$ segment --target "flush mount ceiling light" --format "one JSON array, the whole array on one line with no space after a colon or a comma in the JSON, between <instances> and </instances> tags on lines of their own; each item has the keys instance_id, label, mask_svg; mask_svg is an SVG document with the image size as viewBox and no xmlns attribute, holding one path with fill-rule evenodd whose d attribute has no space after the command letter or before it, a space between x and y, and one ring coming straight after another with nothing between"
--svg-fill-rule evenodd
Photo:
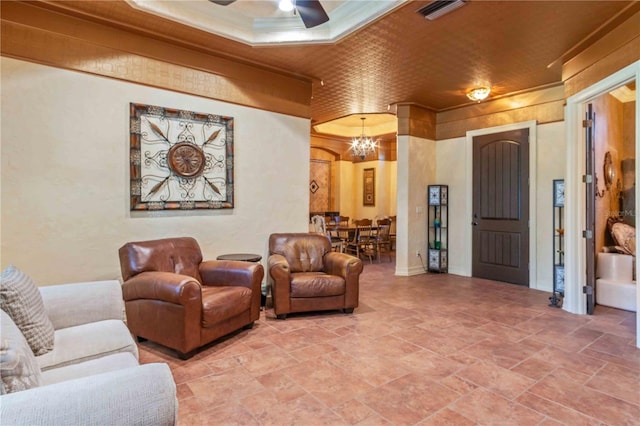
<instances>
[{"instance_id":1,"label":"flush mount ceiling light","mask_svg":"<svg viewBox=\"0 0 640 426\"><path fill-rule=\"evenodd\" d=\"M466 94L469 99L475 102L480 102L485 99L489 96L491 90L489 87L483 86L481 87L477 87L470 90Z\"/></svg>"},{"instance_id":2,"label":"flush mount ceiling light","mask_svg":"<svg viewBox=\"0 0 640 426\"><path fill-rule=\"evenodd\" d=\"M353 139L351 146L352 156L359 157L362 161L370 154L375 152L376 142L372 139L366 136L364 132L364 122L366 119L365 117L361 117L362 123L362 132L360 136Z\"/></svg>"}]
</instances>

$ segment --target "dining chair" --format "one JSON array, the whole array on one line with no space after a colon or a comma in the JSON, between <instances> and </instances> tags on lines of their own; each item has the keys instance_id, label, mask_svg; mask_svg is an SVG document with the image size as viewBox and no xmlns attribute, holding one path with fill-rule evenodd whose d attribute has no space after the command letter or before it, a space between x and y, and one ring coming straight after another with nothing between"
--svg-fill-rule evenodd
<instances>
[{"instance_id":1,"label":"dining chair","mask_svg":"<svg viewBox=\"0 0 640 426\"><path fill-rule=\"evenodd\" d=\"M391 250L394 250L396 245L397 222L397 216L395 215L393 216L388 216L391 221L390 230L389 235L391 243L390 248L391 246Z\"/></svg>"},{"instance_id":2,"label":"dining chair","mask_svg":"<svg viewBox=\"0 0 640 426\"><path fill-rule=\"evenodd\" d=\"M381 219L377 221L377 232L375 240L377 258L379 262L381 261L380 256L382 252L386 252L387 255L390 261L392 261L390 252L391 252L390 228L391 224L391 219Z\"/></svg>"},{"instance_id":3,"label":"dining chair","mask_svg":"<svg viewBox=\"0 0 640 426\"><path fill-rule=\"evenodd\" d=\"M375 239L375 234L372 228L373 223L371 219L354 220L355 229L354 238L351 242L350 245L355 253L356 257L367 256L372 264L372 258L377 257Z\"/></svg>"},{"instance_id":4,"label":"dining chair","mask_svg":"<svg viewBox=\"0 0 640 426\"><path fill-rule=\"evenodd\" d=\"M311 220L313 227L316 233L320 233L325 235L330 239L332 251L344 252L344 246L343 241L339 238L337 234L335 235L330 231L328 229L325 221L325 217L318 215L314 215Z\"/></svg>"},{"instance_id":5,"label":"dining chair","mask_svg":"<svg viewBox=\"0 0 640 426\"><path fill-rule=\"evenodd\" d=\"M350 217L348 216L340 216L340 215L335 217L336 224L340 226L345 226L346 228L349 224L349 221Z\"/></svg>"},{"instance_id":6,"label":"dining chair","mask_svg":"<svg viewBox=\"0 0 640 426\"><path fill-rule=\"evenodd\" d=\"M334 216L325 215L324 218L324 222L325 220L326 225L336 225L336 221Z\"/></svg>"}]
</instances>

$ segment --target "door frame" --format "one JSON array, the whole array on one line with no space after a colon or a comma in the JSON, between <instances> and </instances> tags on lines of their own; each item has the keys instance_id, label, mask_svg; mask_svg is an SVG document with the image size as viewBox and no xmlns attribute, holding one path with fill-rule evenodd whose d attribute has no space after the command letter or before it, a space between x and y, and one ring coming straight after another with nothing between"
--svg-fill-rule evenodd
<instances>
[{"instance_id":1,"label":"door frame","mask_svg":"<svg viewBox=\"0 0 640 426\"><path fill-rule=\"evenodd\" d=\"M539 289L537 278L537 234L536 217L537 201L536 197L537 183L537 121L527 121L512 124L469 131L466 134L465 154L466 180L467 193L465 199L465 218L464 226L468 226L469 230L466 243L467 251L466 256L467 262L466 267L471 277L472 271L472 245L473 239L471 225L473 218L473 137L484 135L528 128L529 132L529 288Z\"/></svg>"},{"instance_id":2,"label":"door frame","mask_svg":"<svg viewBox=\"0 0 640 426\"><path fill-rule=\"evenodd\" d=\"M584 131L582 124L586 104L619 86L634 80L640 84L640 61L637 61L576 94L568 98L565 112L567 157L567 164L565 186L566 217L565 222L565 251L567 255L565 259L565 296L563 302L563 309L569 312L577 314L586 314L586 297L581 291L586 282L585 243L582 237L582 231L585 226L585 193L582 181L585 165L585 158ZM640 95L636 89L636 133L635 138L636 156L640 151L640 130L638 126L640 122ZM637 344L640 348L640 317L636 312L637 332ZM636 184L636 212L640 211L640 200L638 200L638 188ZM640 162L636 161L636 182L640 171ZM636 238L636 253L640 247L640 238ZM637 302L640 307L640 292L636 292ZM638 272L638 264L636 264L636 276Z\"/></svg>"}]
</instances>

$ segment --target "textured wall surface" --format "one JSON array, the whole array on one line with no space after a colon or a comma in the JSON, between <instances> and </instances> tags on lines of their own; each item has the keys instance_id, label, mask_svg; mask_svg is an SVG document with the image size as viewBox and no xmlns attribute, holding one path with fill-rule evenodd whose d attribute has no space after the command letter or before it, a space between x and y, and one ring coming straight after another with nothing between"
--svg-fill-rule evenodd
<instances>
[{"instance_id":1,"label":"textured wall surface","mask_svg":"<svg viewBox=\"0 0 640 426\"><path fill-rule=\"evenodd\" d=\"M2 226L1 257L2 268L12 263L26 271L40 285L86 280L120 278L117 250L124 242L175 236L193 236L200 242L205 259L232 252L255 252L266 256L268 235L274 232L305 232L308 228L309 126L308 120L110 79L2 58L2 129L1 222ZM134 102L232 116L235 124L235 209L222 211L169 211L132 214L129 210L129 102Z\"/></svg>"},{"instance_id":2,"label":"textured wall surface","mask_svg":"<svg viewBox=\"0 0 640 426\"><path fill-rule=\"evenodd\" d=\"M566 171L566 161L565 127L563 122L537 125L536 140L531 142L538 164L530 164L530 169L536 172L535 192L536 204L535 211L530 213L530 219L537 232L529 237L535 241L535 251L530 254L535 261L537 281L530 283L530 287L550 291L552 287L552 194L552 180L564 178ZM449 273L471 276L471 261L468 248L471 243L471 217L467 213L467 197L472 188L467 188L467 173L472 173L472 169L467 171L464 153L468 148L466 138L457 138L437 142L437 175L438 183L449 185L449 219L450 223L449 234Z\"/></svg>"}]
</instances>

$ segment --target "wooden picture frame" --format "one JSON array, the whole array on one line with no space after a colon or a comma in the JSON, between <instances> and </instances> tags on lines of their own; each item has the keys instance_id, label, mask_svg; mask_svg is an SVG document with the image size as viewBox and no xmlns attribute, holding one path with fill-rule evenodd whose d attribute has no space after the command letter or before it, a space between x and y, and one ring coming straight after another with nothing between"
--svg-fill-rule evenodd
<instances>
[{"instance_id":1,"label":"wooden picture frame","mask_svg":"<svg viewBox=\"0 0 640 426\"><path fill-rule=\"evenodd\" d=\"M214 209L229 209L234 207L233 151L234 135L233 117L188 111L151 105L130 103L130 207L131 211Z\"/></svg>"},{"instance_id":2,"label":"wooden picture frame","mask_svg":"<svg viewBox=\"0 0 640 426\"><path fill-rule=\"evenodd\" d=\"M375 206L375 168L368 168L363 170L363 206Z\"/></svg>"}]
</instances>

